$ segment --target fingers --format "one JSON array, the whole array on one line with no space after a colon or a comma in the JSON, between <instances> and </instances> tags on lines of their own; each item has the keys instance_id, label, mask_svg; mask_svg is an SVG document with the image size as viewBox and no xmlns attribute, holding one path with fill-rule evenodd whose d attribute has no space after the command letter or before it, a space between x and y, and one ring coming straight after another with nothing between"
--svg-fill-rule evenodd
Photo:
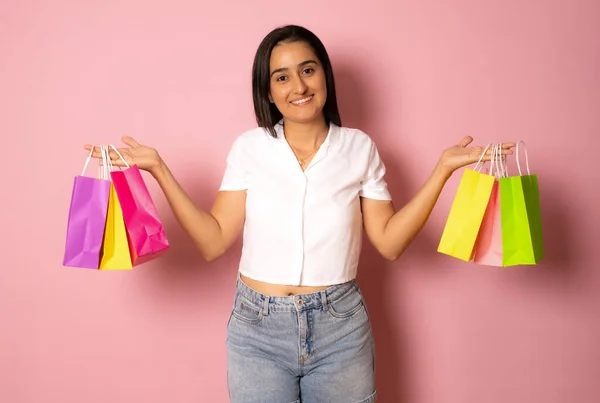
<instances>
[{"instance_id":1,"label":"fingers","mask_svg":"<svg viewBox=\"0 0 600 403\"><path fill-rule=\"evenodd\" d=\"M501 154L504 155L511 155L514 153L513 150L509 149L504 149L504 146L502 150L501 149ZM489 148L486 152L486 156L491 156L494 150L491 148ZM480 155L482 151L483 153L483 148L481 148L481 150Z\"/></svg>"},{"instance_id":2,"label":"fingers","mask_svg":"<svg viewBox=\"0 0 600 403\"><path fill-rule=\"evenodd\" d=\"M513 150L508 149L504 149L501 153L500 158L503 161L505 161L507 155L512 155L514 154ZM481 159L481 161L491 161L492 159L492 150L488 150L485 154ZM483 149L482 148L480 153L479 151L479 157L483 151Z\"/></svg>"},{"instance_id":3,"label":"fingers","mask_svg":"<svg viewBox=\"0 0 600 403\"><path fill-rule=\"evenodd\" d=\"M102 164L102 160L103 156L100 147L88 144L86 144L83 148L89 151L93 148L93 151L90 157L94 158L99 159L99 164ZM108 155L111 160L112 164L116 166L125 166L125 164L120 157L113 149L109 149ZM118 149L119 153L126 159L127 149Z\"/></svg>"},{"instance_id":4,"label":"fingers","mask_svg":"<svg viewBox=\"0 0 600 403\"><path fill-rule=\"evenodd\" d=\"M504 155L510 155L514 154L513 148L517 145L515 144L517 143L512 142L508 143L502 143L502 147L501 154ZM484 153L485 147L481 146L471 148L473 152L479 156L480 156ZM485 152L484 159L489 159L494 150L491 144ZM463 142L459 143L462 147ZM465 138L463 141L467 140Z\"/></svg>"},{"instance_id":5,"label":"fingers","mask_svg":"<svg viewBox=\"0 0 600 403\"><path fill-rule=\"evenodd\" d=\"M516 146L516 143L512 142L508 142L510 143L502 143L501 146L501 153L503 156L506 155L511 155L514 153L512 149L512 148Z\"/></svg>"},{"instance_id":6,"label":"fingers","mask_svg":"<svg viewBox=\"0 0 600 403\"><path fill-rule=\"evenodd\" d=\"M474 139L470 136L465 136L458 145L463 148L469 145L473 140Z\"/></svg>"},{"instance_id":7,"label":"fingers","mask_svg":"<svg viewBox=\"0 0 600 403\"><path fill-rule=\"evenodd\" d=\"M136 148L142 146L136 140L129 136L125 136L120 140L130 148ZM83 149L90 151L93 146L94 150L92 156L95 158L101 158L100 147L95 145L89 144L85 144ZM110 151L111 155L111 158L115 158L119 156L111 149ZM123 155L124 148L118 148L118 151Z\"/></svg>"},{"instance_id":8,"label":"fingers","mask_svg":"<svg viewBox=\"0 0 600 403\"><path fill-rule=\"evenodd\" d=\"M492 158L493 157L489 154L485 154L487 155L483 156L482 161L490 161ZM506 155L510 155L508 154L504 154L504 152L501 156L501 160L505 161L504 160L506 159Z\"/></svg>"},{"instance_id":9,"label":"fingers","mask_svg":"<svg viewBox=\"0 0 600 403\"><path fill-rule=\"evenodd\" d=\"M114 167L126 167L125 163L120 159L115 159L111 158L111 165ZM98 165L103 165L103 161L102 158L99 158L98 161Z\"/></svg>"},{"instance_id":10,"label":"fingers","mask_svg":"<svg viewBox=\"0 0 600 403\"><path fill-rule=\"evenodd\" d=\"M136 140L129 136L125 136L121 138L122 142L132 148L136 148L141 146Z\"/></svg>"},{"instance_id":11,"label":"fingers","mask_svg":"<svg viewBox=\"0 0 600 403\"><path fill-rule=\"evenodd\" d=\"M102 158L102 155L100 147L93 145L87 144L83 147L88 151L91 151L93 147L93 152L91 153L91 157L94 158Z\"/></svg>"}]
</instances>

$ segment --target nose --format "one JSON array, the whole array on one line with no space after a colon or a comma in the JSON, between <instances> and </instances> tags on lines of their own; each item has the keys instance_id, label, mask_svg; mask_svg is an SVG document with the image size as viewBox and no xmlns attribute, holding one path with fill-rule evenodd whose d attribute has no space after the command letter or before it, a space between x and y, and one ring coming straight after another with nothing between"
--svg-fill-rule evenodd
<instances>
[{"instance_id":1,"label":"nose","mask_svg":"<svg viewBox=\"0 0 600 403\"><path fill-rule=\"evenodd\" d=\"M294 83L295 92L299 94L303 94L306 92L307 88L307 86L303 79L303 77L299 76L297 76Z\"/></svg>"}]
</instances>

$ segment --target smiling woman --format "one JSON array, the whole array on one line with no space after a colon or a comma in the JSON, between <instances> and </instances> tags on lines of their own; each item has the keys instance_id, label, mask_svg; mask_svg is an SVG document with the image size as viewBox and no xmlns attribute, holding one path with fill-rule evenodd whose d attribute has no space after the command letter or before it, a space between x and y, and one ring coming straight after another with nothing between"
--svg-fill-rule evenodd
<instances>
[{"instance_id":1,"label":"smiling woman","mask_svg":"<svg viewBox=\"0 0 600 403\"><path fill-rule=\"evenodd\" d=\"M289 120L309 121L317 117L323 117L326 125L331 123L341 126L341 119L338 111L333 70L327 51L321 41L310 31L298 26L286 26L273 31L264 38L257 50L253 66L253 101L258 125L267 129L272 136L276 137L274 126L284 116ZM290 107L290 102L311 101L311 111L295 114Z\"/></svg>"},{"instance_id":2,"label":"smiling woman","mask_svg":"<svg viewBox=\"0 0 600 403\"><path fill-rule=\"evenodd\" d=\"M375 401L374 346L369 316L356 279L363 229L381 256L393 260L399 257L426 222L446 181L454 170L477 161L482 153L481 147L467 148L472 139L468 137L445 150L431 175L416 196L398 212L394 209L385 179L385 167L374 141L362 130L343 127L338 111L333 70L324 45L311 31L298 26L286 26L270 32L258 46L252 70L253 100L258 127L241 134L232 145L220 189L210 212L198 208L181 187L155 149L140 144L130 138L123 138L128 147L119 150L127 162L148 171L156 178L181 226L186 230L207 261L219 258L243 231L243 245L235 298L228 325L227 348L229 394L232 402L282 403L306 401L369 403ZM504 143L504 154L512 153L513 143ZM116 165L122 164L115 152L111 157Z\"/></svg>"}]
</instances>

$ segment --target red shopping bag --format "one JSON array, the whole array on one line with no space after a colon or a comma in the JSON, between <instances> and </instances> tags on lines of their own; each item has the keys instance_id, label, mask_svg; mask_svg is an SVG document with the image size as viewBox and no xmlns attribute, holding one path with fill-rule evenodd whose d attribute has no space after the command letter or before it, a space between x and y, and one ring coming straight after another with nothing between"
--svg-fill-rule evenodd
<instances>
[{"instance_id":1,"label":"red shopping bag","mask_svg":"<svg viewBox=\"0 0 600 403\"><path fill-rule=\"evenodd\" d=\"M483 220L474 249L474 253L473 260L475 264L495 266L503 267L503 255L502 228L500 202L500 192L499 181L496 179L493 186L491 195ZM502 144L494 146L490 163L490 169L489 174L492 175L494 170L497 177L506 177L506 166L502 161L501 153Z\"/></svg>"},{"instance_id":2,"label":"red shopping bag","mask_svg":"<svg viewBox=\"0 0 600 403\"><path fill-rule=\"evenodd\" d=\"M122 209L133 267L162 256L170 247L162 222L137 165L129 166L115 147L111 145L111 147L119 156L126 165L126 169L109 172L120 204Z\"/></svg>"}]
</instances>

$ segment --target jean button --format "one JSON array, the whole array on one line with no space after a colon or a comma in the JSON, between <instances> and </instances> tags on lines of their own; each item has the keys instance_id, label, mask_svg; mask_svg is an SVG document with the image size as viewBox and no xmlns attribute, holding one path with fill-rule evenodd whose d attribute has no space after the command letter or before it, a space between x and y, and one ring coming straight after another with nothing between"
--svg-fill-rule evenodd
<instances>
[{"instance_id":1,"label":"jean button","mask_svg":"<svg viewBox=\"0 0 600 403\"><path fill-rule=\"evenodd\" d=\"M304 301L300 298L299 298L297 302L299 304L297 305L302 305Z\"/></svg>"}]
</instances>

